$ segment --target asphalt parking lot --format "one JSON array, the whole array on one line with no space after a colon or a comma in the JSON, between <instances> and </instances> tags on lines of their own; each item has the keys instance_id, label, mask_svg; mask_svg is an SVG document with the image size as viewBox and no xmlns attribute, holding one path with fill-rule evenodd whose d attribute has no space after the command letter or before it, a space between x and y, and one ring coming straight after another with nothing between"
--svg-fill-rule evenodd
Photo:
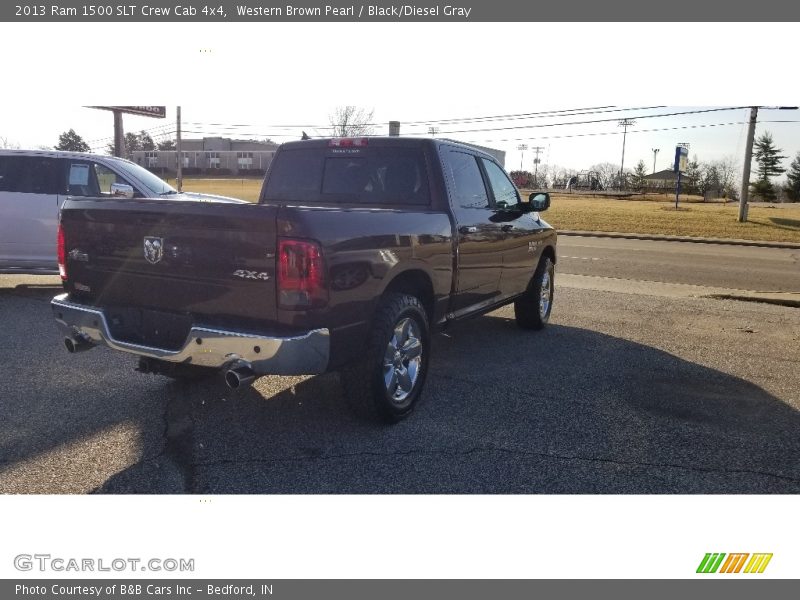
<instances>
[{"instance_id":1,"label":"asphalt parking lot","mask_svg":"<svg viewBox=\"0 0 800 600\"><path fill-rule=\"evenodd\" d=\"M134 358L102 348L75 355L65 353L47 303L60 289L57 278L0 276L3 381L0 395L0 493L798 493L800 487L800 309L732 300L676 297L559 286L550 327L536 334L517 329L509 307L461 324L436 337L425 398L411 418L393 427L372 422L348 408L335 373L311 378L265 377L244 393L231 392L219 378L187 385L133 371Z\"/></svg>"}]
</instances>

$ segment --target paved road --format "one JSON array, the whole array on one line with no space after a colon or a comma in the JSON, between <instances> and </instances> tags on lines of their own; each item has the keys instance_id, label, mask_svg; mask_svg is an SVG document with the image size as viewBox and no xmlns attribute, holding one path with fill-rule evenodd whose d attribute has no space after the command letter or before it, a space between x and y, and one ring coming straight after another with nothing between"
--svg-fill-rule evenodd
<instances>
[{"instance_id":1,"label":"paved road","mask_svg":"<svg viewBox=\"0 0 800 600\"><path fill-rule=\"evenodd\" d=\"M800 493L800 310L781 306L659 294L656 286L586 287L559 286L551 326L539 334L517 330L509 308L458 325L436 339L426 395L413 417L393 427L376 424L347 408L335 373L312 378L264 377L244 393L232 393L218 380L188 385L133 372L133 358L101 348L73 356L64 351L47 306L58 279L0 277L0 327L4 332L0 363L5 367L0 396L0 492L275 493ZM562 239L560 270L573 273L602 261L564 258L581 255L576 240ZM619 273L646 273L647 260L624 258ZM682 244L662 254L664 264L695 246ZM613 248L585 254L609 261L603 269L612 269ZM637 255L652 251L639 245Z\"/></svg>"},{"instance_id":2,"label":"paved road","mask_svg":"<svg viewBox=\"0 0 800 600\"><path fill-rule=\"evenodd\" d=\"M757 291L800 292L800 250L734 246L714 244L564 236L559 236L559 271L565 273L673 283L678 283Z\"/></svg>"}]
</instances>

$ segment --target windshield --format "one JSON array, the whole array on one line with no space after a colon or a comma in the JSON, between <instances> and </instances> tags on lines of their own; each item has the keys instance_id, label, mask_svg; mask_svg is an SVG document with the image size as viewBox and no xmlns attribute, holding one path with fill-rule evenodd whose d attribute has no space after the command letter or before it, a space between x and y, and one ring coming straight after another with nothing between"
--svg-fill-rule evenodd
<instances>
[{"instance_id":1,"label":"windshield","mask_svg":"<svg viewBox=\"0 0 800 600\"><path fill-rule=\"evenodd\" d=\"M114 162L118 168L138 180L148 188L151 193L155 196L171 194L177 194L177 191L156 175L140 166L126 161Z\"/></svg>"}]
</instances>

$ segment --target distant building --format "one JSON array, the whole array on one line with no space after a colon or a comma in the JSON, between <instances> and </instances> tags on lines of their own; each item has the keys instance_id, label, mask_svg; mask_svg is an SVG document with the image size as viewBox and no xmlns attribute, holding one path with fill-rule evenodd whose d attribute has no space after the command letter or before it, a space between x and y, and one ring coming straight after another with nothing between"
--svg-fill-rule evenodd
<instances>
[{"instance_id":1,"label":"distant building","mask_svg":"<svg viewBox=\"0 0 800 600\"><path fill-rule=\"evenodd\" d=\"M200 139L182 139L182 149L183 171L185 175L199 174L210 175L248 175L259 176L264 174L271 163L278 145L274 143L217 137L209 137ZM160 173L174 173L177 169L177 150L155 150L153 151L133 151L132 156L133 161L150 170Z\"/></svg>"}]
</instances>

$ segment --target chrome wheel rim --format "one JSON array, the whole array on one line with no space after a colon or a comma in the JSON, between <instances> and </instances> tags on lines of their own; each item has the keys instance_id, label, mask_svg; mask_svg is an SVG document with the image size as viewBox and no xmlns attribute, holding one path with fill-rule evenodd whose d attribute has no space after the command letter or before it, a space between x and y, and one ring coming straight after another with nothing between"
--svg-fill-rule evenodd
<instances>
[{"instance_id":1,"label":"chrome wheel rim","mask_svg":"<svg viewBox=\"0 0 800 600\"><path fill-rule=\"evenodd\" d=\"M546 269L542 279L539 302L539 306L540 316L543 318L548 315L552 299L552 279L550 269Z\"/></svg>"},{"instance_id":2,"label":"chrome wheel rim","mask_svg":"<svg viewBox=\"0 0 800 600\"><path fill-rule=\"evenodd\" d=\"M420 373L422 358L422 344L419 326L412 318L403 318L396 324L386 349L383 362L383 374L386 391L391 400L397 403L401 403L406 400L413 390Z\"/></svg>"}]
</instances>

